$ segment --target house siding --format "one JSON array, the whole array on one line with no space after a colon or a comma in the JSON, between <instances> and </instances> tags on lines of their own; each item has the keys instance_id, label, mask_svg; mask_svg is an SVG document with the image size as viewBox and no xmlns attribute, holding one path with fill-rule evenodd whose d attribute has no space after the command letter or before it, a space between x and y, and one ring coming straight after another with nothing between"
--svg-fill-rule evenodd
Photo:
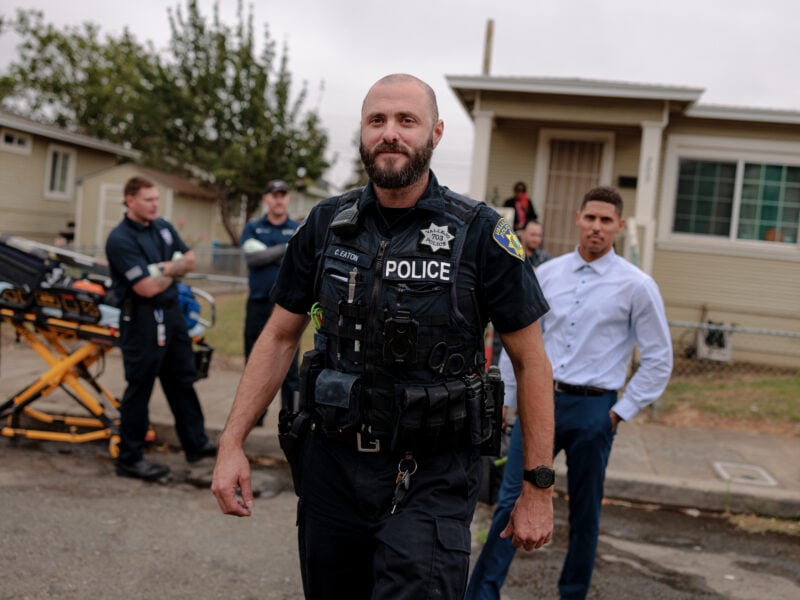
<instances>
[{"instance_id":1,"label":"house siding","mask_svg":"<svg viewBox=\"0 0 800 600\"><path fill-rule=\"evenodd\" d=\"M800 278L797 274L797 266L787 262L674 251L657 250L653 275L659 285L665 302L668 318L675 321L701 322L705 319L743 327L800 333ZM782 366L797 366L800 362L800 339L772 336L738 335L731 336L735 359Z\"/></svg>"},{"instance_id":2,"label":"house siding","mask_svg":"<svg viewBox=\"0 0 800 600\"><path fill-rule=\"evenodd\" d=\"M81 200L78 212L78 219L76 235L76 246L89 253L102 252L112 222L118 223L125 211L120 203L118 215L114 204L107 206L106 223L105 227L98 227L98 222L101 217L103 191L115 188L122 190L127 180L134 176L141 176L154 182L159 192L159 215L171 222L188 245L197 248L209 248L213 240L218 237L219 220L216 202L208 197L198 198L176 192L171 188L134 164L130 163L92 174L81 181Z\"/></svg>"},{"instance_id":3,"label":"house siding","mask_svg":"<svg viewBox=\"0 0 800 600\"><path fill-rule=\"evenodd\" d=\"M25 155L0 151L0 196L0 207L3 212L2 232L51 244L75 217L76 197L76 186L72 187L71 194L65 199L50 199L45 196L48 152L52 142L42 136L33 136L31 154ZM114 165L117 157L105 153L59 142L58 147L72 149L75 153L75 173L77 177Z\"/></svg>"},{"instance_id":4,"label":"house siding","mask_svg":"<svg viewBox=\"0 0 800 600\"><path fill-rule=\"evenodd\" d=\"M519 181L525 182L530 193L535 169L536 148L539 126L529 121L523 121L503 119L497 122L491 141L493 151L490 158L487 182L487 202L501 206L505 200L513 195L513 185ZM534 198L534 204L540 215L543 199Z\"/></svg>"}]
</instances>

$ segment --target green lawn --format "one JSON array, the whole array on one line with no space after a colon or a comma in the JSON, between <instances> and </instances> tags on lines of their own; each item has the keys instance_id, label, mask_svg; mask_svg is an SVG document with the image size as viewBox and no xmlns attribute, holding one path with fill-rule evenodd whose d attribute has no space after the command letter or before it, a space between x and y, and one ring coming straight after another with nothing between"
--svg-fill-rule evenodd
<instances>
[{"instance_id":1,"label":"green lawn","mask_svg":"<svg viewBox=\"0 0 800 600\"><path fill-rule=\"evenodd\" d=\"M205 340L214 347L215 354L229 357L243 356L244 350L243 333L247 292L232 294L215 294L216 318L216 324L205 332ZM308 326L301 342L302 351L309 349L313 346L313 328Z\"/></svg>"},{"instance_id":2,"label":"green lawn","mask_svg":"<svg viewBox=\"0 0 800 600\"><path fill-rule=\"evenodd\" d=\"M673 378L665 393L658 402L658 412L668 412L679 409L681 405L688 405L704 413L729 418L752 418L770 421L784 421L800 423L800 377L789 376L752 375L738 380L725 379L709 380L705 378L700 380Z\"/></svg>"}]
</instances>

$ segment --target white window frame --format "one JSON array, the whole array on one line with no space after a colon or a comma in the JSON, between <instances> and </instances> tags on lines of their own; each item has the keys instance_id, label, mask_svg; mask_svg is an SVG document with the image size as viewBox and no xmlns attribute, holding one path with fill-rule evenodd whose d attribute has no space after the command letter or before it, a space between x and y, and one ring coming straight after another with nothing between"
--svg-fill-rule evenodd
<instances>
[{"instance_id":1,"label":"white window frame","mask_svg":"<svg viewBox=\"0 0 800 600\"><path fill-rule=\"evenodd\" d=\"M800 240L797 244L782 243L760 240L741 240L736 238L739 209L741 201L741 184L738 172L731 219L732 225L729 237L678 232L673 231L680 159L737 162L750 162L800 166L800 143L779 141L676 134L669 136L666 148L662 180L657 245L658 249L748 257L800 260Z\"/></svg>"},{"instance_id":2,"label":"white window frame","mask_svg":"<svg viewBox=\"0 0 800 600\"><path fill-rule=\"evenodd\" d=\"M12 129L4 128L0 128L0 149L8 152L25 155L30 155L32 151L32 136ZM23 143L6 143L6 135L11 135Z\"/></svg>"},{"instance_id":3,"label":"white window frame","mask_svg":"<svg viewBox=\"0 0 800 600\"><path fill-rule=\"evenodd\" d=\"M45 198L53 200L69 200L73 197L74 189L75 171L77 156L75 150L69 147L55 144L48 144L44 188L44 194ZM69 160L67 167L66 180L66 186L64 190L51 190L50 186L56 153L68 156Z\"/></svg>"}]
</instances>

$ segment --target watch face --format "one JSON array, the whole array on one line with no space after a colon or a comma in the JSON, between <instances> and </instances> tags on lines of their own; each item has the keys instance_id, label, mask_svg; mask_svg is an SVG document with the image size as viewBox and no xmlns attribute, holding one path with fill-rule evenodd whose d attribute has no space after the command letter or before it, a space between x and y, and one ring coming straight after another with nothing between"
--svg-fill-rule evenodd
<instances>
[{"instance_id":1,"label":"watch face","mask_svg":"<svg viewBox=\"0 0 800 600\"><path fill-rule=\"evenodd\" d=\"M555 480L555 474L553 469L543 466L541 466L529 471L525 471L525 478L535 486L541 488L547 488L553 485Z\"/></svg>"},{"instance_id":2,"label":"watch face","mask_svg":"<svg viewBox=\"0 0 800 600\"><path fill-rule=\"evenodd\" d=\"M554 473L551 469L543 468L537 468L535 471L536 485L543 488L550 487L554 482Z\"/></svg>"}]
</instances>

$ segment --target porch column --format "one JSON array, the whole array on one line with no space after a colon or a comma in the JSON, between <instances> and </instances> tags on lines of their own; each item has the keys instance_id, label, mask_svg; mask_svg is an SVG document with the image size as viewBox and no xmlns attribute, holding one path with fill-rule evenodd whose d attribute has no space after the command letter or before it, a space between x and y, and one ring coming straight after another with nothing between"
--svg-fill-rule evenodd
<instances>
[{"instance_id":1,"label":"porch column","mask_svg":"<svg viewBox=\"0 0 800 600\"><path fill-rule=\"evenodd\" d=\"M494 122L494 112L475 110L473 114L474 124L474 134L469 191L469 196L473 199L486 202L488 172L491 138L491 133Z\"/></svg>"},{"instance_id":2,"label":"porch column","mask_svg":"<svg viewBox=\"0 0 800 600\"><path fill-rule=\"evenodd\" d=\"M640 268L648 274L652 273L656 229L655 212L659 166L661 162L661 149L663 130L666 125L666 119L662 121L642 121L642 131L640 157L637 180L635 214L636 223L642 233L640 240L640 251L641 261Z\"/></svg>"}]
</instances>

